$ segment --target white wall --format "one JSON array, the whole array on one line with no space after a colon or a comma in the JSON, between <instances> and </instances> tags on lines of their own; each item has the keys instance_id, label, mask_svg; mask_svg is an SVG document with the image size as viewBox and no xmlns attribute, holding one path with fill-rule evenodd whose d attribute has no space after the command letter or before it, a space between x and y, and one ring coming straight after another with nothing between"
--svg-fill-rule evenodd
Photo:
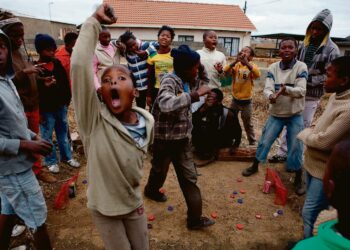
<instances>
[{"instance_id":1,"label":"white wall","mask_svg":"<svg viewBox=\"0 0 350 250\"><path fill-rule=\"evenodd\" d=\"M219 31L215 31L219 37L232 37L240 39L239 50L240 50L245 46L250 46L251 32L245 32ZM158 29L154 28L130 28L136 37L142 40L157 40ZM176 35L174 41L178 41L178 35L185 35L194 36L194 42L203 42L203 34L204 30L182 29L175 29L175 33ZM118 38L121 34L127 30L127 28L111 27L110 30L113 38Z\"/></svg>"}]
</instances>

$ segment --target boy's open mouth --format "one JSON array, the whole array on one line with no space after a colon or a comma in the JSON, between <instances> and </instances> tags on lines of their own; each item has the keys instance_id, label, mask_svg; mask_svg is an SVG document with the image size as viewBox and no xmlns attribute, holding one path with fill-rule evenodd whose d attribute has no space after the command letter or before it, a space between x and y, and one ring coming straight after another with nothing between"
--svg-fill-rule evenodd
<instances>
[{"instance_id":1,"label":"boy's open mouth","mask_svg":"<svg viewBox=\"0 0 350 250\"><path fill-rule=\"evenodd\" d=\"M111 99L112 99L111 103L114 108L116 108L120 106L120 101L118 91L116 89L112 89L111 92Z\"/></svg>"}]
</instances>

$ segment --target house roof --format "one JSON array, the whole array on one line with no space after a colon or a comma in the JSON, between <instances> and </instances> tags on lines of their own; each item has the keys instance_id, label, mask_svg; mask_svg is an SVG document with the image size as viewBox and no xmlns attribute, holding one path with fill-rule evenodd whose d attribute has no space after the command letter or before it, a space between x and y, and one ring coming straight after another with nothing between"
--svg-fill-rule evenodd
<instances>
[{"instance_id":1,"label":"house roof","mask_svg":"<svg viewBox=\"0 0 350 250\"><path fill-rule=\"evenodd\" d=\"M241 31L251 31L256 30L255 26L237 5L217 4L194 3L169 1L145 0L104 0L105 3L109 3L113 7L117 14L118 18L117 23L111 26L120 27L156 27L158 28L163 25L168 25L175 28L198 29L211 29L218 30Z\"/></svg>"},{"instance_id":2,"label":"house roof","mask_svg":"<svg viewBox=\"0 0 350 250\"><path fill-rule=\"evenodd\" d=\"M286 33L273 33L273 34L255 35L252 36L252 38L261 38L278 39L282 39L288 37L292 37L299 41L305 40L304 39L305 35L296 34ZM345 38L335 37L331 37L332 40L337 43L340 42L346 42L350 39Z\"/></svg>"}]
</instances>

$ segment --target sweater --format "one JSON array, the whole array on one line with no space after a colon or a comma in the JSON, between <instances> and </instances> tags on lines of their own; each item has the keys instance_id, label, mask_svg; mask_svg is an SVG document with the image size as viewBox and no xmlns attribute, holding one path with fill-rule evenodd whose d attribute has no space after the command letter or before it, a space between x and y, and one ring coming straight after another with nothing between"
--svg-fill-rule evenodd
<instances>
[{"instance_id":1,"label":"sweater","mask_svg":"<svg viewBox=\"0 0 350 250\"><path fill-rule=\"evenodd\" d=\"M39 96L36 79L36 74L27 74L23 73L23 69L32 66L24 57L22 51L16 50L12 52L13 67L15 71L15 75L12 80L16 87L26 112L30 112L39 109Z\"/></svg>"},{"instance_id":2,"label":"sweater","mask_svg":"<svg viewBox=\"0 0 350 250\"><path fill-rule=\"evenodd\" d=\"M304 61L308 47L310 44L311 32L310 27L311 23L315 21L319 21L323 23L328 30L328 32L321 43L318 48L317 48L309 67L308 68L308 75L307 86L306 99L319 99L324 94L324 90L323 85L326 79L326 67L333 59L337 58L340 54L339 50L337 46L330 38L330 33L332 25L333 18L329 10L324 10L317 14L309 25L307 29L304 41L299 50L298 60Z\"/></svg>"},{"instance_id":3,"label":"sweater","mask_svg":"<svg viewBox=\"0 0 350 250\"><path fill-rule=\"evenodd\" d=\"M93 16L86 20L82 27L72 55L71 64L71 69L73 101L79 133L82 139L87 159L88 187L87 192L88 208L99 212L104 215L109 216L126 215L142 205L141 179L143 174L143 159L147 150L147 146L152 142L153 136L153 126L154 122L153 118L147 111L136 107L131 108L145 118L146 132L146 138L142 147L135 142L132 136L122 124L109 110L106 105L100 102L98 98L93 84L94 78L91 68L94 52L98 40L98 36L102 28L98 21Z\"/></svg>"},{"instance_id":4,"label":"sweater","mask_svg":"<svg viewBox=\"0 0 350 250\"><path fill-rule=\"evenodd\" d=\"M55 112L65 105L68 106L70 102L71 98L71 94L69 81L65 70L59 60L55 59L53 61L53 69L52 71L48 69L43 66L44 70L38 75L40 76L37 81L38 85L40 105L40 112ZM47 77L49 76L54 76L56 80L56 83L50 86L46 86L42 77Z\"/></svg>"},{"instance_id":5,"label":"sweater","mask_svg":"<svg viewBox=\"0 0 350 250\"><path fill-rule=\"evenodd\" d=\"M314 177L321 179L323 178L326 167L326 163L334 146L344 138L350 136L350 89L341 93L332 95L329 99L329 101L322 115L318 120L315 126L310 128L307 128L298 134L298 138L303 141L306 148L304 155L304 168Z\"/></svg>"},{"instance_id":6,"label":"sweater","mask_svg":"<svg viewBox=\"0 0 350 250\"><path fill-rule=\"evenodd\" d=\"M250 71L248 67L244 65L240 62L239 62L235 64L233 68L229 67L231 66L227 64L224 70L226 72L232 72L232 95L234 99L239 100L251 100L253 95L253 90L254 84L253 80L258 78L259 76L260 78L260 71L258 67L254 63L250 62L249 63L253 66L252 71Z\"/></svg>"},{"instance_id":7,"label":"sweater","mask_svg":"<svg viewBox=\"0 0 350 250\"><path fill-rule=\"evenodd\" d=\"M286 95L281 95L277 98L276 103L270 105L269 111L272 116L279 117L290 117L294 115L301 114L304 109L305 99L307 71L307 68L304 62L297 61L291 69L282 70L280 67L280 62L276 62L270 65L267 75L264 91L265 96L268 98L273 94L278 92L282 83L286 85Z\"/></svg>"},{"instance_id":8,"label":"sweater","mask_svg":"<svg viewBox=\"0 0 350 250\"><path fill-rule=\"evenodd\" d=\"M221 63L224 69L226 65L226 59L225 55L221 52L215 49L211 51L205 47L204 46L201 50L197 50L198 54L199 52L201 64L203 64L207 72L209 80L208 86L211 88L217 88L221 87L221 84L220 79L224 79L224 70L221 74L215 69L214 65L218 63Z\"/></svg>"},{"instance_id":9,"label":"sweater","mask_svg":"<svg viewBox=\"0 0 350 250\"><path fill-rule=\"evenodd\" d=\"M336 231L334 227L337 222L336 219L332 221L326 222L320 225L318 235L301 241L292 249L295 250L309 250L313 249L322 250L346 250L350 249L350 240L342 236Z\"/></svg>"}]
</instances>

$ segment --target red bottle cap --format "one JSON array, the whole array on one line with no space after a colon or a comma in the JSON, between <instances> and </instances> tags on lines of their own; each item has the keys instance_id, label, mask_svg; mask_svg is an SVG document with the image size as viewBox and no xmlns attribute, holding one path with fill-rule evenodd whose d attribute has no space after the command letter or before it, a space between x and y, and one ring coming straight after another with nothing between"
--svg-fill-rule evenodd
<instances>
[{"instance_id":1,"label":"red bottle cap","mask_svg":"<svg viewBox=\"0 0 350 250\"><path fill-rule=\"evenodd\" d=\"M241 194L245 194L246 192L246 190L242 189L240 191Z\"/></svg>"},{"instance_id":2,"label":"red bottle cap","mask_svg":"<svg viewBox=\"0 0 350 250\"><path fill-rule=\"evenodd\" d=\"M257 214L255 215L256 219L262 219L262 216L259 214Z\"/></svg>"},{"instance_id":3,"label":"red bottle cap","mask_svg":"<svg viewBox=\"0 0 350 250\"><path fill-rule=\"evenodd\" d=\"M236 228L239 230L243 230L244 227L243 224L236 224Z\"/></svg>"},{"instance_id":4,"label":"red bottle cap","mask_svg":"<svg viewBox=\"0 0 350 250\"><path fill-rule=\"evenodd\" d=\"M149 215L148 217L148 221L154 221L155 220L155 216L153 215Z\"/></svg>"},{"instance_id":5,"label":"red bottle cap","mask_svg":"<svg viewBox=\"0 0 350 250\"><path fill-rule=\"evenodd\" d=\"M163 194L167 191L163 188L160 188L159 191L159 192Z\"/></svg>"},{"instance_id":6,"label":"red bottle cap","mask_svg":"<svg viewBox=\"0 0 350 250\"><path fill-rule=\"evenodd\" d=\"M212 212L211 215L212 218L215 219L217 218L217 212Z\"/></svg>"}]
</instances>

